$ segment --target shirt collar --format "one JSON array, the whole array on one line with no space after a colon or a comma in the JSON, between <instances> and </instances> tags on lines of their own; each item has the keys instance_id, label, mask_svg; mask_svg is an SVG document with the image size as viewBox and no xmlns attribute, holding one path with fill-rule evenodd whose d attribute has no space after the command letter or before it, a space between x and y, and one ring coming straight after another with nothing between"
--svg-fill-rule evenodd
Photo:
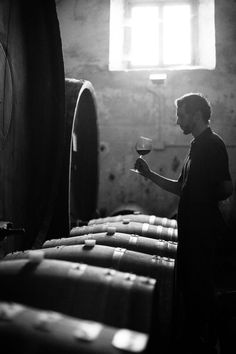
<instances>
[{"instance_id":1,"label":"shirt collar","mask_svg":"<svg viewBox=\"0 0 236 354\"><path fill-rule=\"evenodd\" d=\"M206 129L195 138L191 141L191 147L196 144L201 142L207 139L212 133L212 131L210 127L207 127Z\"/></svg>"}]
</instances>

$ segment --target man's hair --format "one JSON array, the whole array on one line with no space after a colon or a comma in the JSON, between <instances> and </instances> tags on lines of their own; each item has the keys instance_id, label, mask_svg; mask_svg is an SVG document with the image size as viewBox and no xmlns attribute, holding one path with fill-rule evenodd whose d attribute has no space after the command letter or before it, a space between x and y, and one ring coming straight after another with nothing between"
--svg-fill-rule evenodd
<instances>
[{"instance_id":1,"label":"man's hair","mask_svg":"<svg viewBox=\"0 0 236 354\"><path fill-rule=\"evenodd\" d=\"M178 108L184 105L185 105L186 111L187 113L192 114L196 113L196 112L200 111L205 122L209 122L211 115L211 106L209 102L206 97L205 97L200 93L188 93L176 99L175 102L176 107Z\"/></svg>"}]
</instances>

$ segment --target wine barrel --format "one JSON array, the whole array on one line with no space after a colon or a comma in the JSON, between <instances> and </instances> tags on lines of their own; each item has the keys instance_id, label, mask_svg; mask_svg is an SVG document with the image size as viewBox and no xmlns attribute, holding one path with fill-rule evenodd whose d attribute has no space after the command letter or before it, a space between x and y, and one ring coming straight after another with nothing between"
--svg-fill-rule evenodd
<instances>
[{"instance_id":1,"label":"wine barrel","mask_svg":"<svg viewBox=\"0 0 236 354\"><path fill-rule=\"evenodd\" d=\"M155 280L100 267L52 259L42 259L42 251L30 251L28 259L2 260L0 263L0 274L1 290L0 299L7 301L15 301L27 305L49 310L59 311L65 314L83 319L101 322L111 326L122 328L127 328L138 331L148 333L150 326L150 320L153 298L153 293L155 284Z\"/></svg>"},{"instance_id":2,"label":"wine barrel","mask_svg":"<svg viewBox=\"0 0 236 354\"><path fill-rule=\"evenodd\" d=\"M79 220L87 221L95 215L97 206L99 169L99 165L98 161L99 157L98 143L99 137L97 121L97 109L95 91L93 86L90 81L81 79L80 80L67 78L65 80L65 98L67 123L69 127L68 131L71 132L71 159L70 182L70 218L72 224Z\"/></svg>"},{"instance_id":3,"label":"wine barrel","mask_svg":"<svg viewBox=\"0 0 236 354\"><path fill-rule=\"evenodd\" d=\"M62 163L65 145L65 79L62 49L59 25L54 0L32 2L34 1L27 0L0 1L0 145L1 154L0 165L0 219L11 221L18 228L24 228L26 232L22 242L22 248L30 248L38 237L44 240L50 229L50 236L59 231L69 233L67 185L63 185L59 192L60 179L62 174ZM58 197L66 194L60 205L56 202Z\"/></svg>"},{"instance_id":4,"label":"wine barrel","mask_svg":"<svg viewBox=\"0 0 236 354\"><path fill-rule=\"evenodd\" d=\"M148 223L152 225L160 225L169 228L177 228L177 221L174 219L169 219L164 217L160 217L153 215L142 214L138 212L134 212L133 214L128 214L124 215L120 214L115 216L110 216L102 218L98 218L89 220L88 225L100 224L110 222L123 222L124 220L128 220L136 222L144 223Z\"/></svg>"},{"instance_id":5,"label":"wine barrel","mask_svg":"<svg viewBox=\"0 0 236 354\"><path fill-rule=\"evenodd\" d=\"M70 231L70 236L76 236L95 233L107 232L112 228L117 232L133 234L156 239L160 239L177 242L177 237L178 233L177 229L173 228L167 228L160 225L153 225L146 223L134 222L124 218L123 222L118 222L106 223L102 224L88 225L73 227Z\"/></svg>"},{"instance_id":6,"label":"wine barrel","mask_svg":"<svg viewBox=\"0 0 236 354\"><path fill-rule=\"evenodd\" d=\"M144 276L148 276L165 282L166 280L172 287L172 278L175 260L171 258L157 256L128 250L123 248L106 246L102 245L96 245L96 240L85 240L85 244L81 245L63 245L61 246L44 248L40 250L33 250L17 251L6 255L2 260L3 261L26 259L36 256L40 252L45 259L55 259L64 260L72 262L80 262L101 267L111 268L126 272L129 272Z\"/></svg>"},{"instance_id":7,"label":"wine barrel","mask_svg":"<svg viewBox=\"0 0 236 354\"><path fill-rule=\"evenodd\" d=\"M88 240L85 245L79 245L61 246L43 249L39 252L43 252L46 259L59 259L74 262L80 262L96 266L115 269L123 272L127 272L139 275L140 276L150 277L157 280L158 292L157 299L158 297L158 315L156 320L155 320L162 339L169 337L172 320L174 281L174 259L150 255L139 252L130 251L125 249L99 245L95 245L94 241ZM28 250L30 251L19 252L15 252L4 257L5 260L14 260L27 258L31 255L37 254L38 250Z\"/></svg>"},{"instance_id":8,"label":"wine barrel","mask_svg":"<svg viewBox=\"0 0 236 354\"><path fill-rule=\"evenodd\" d=\"M45 241L41 248L47 248L59 246L64 245L75 245L84 244L86 240L95 240L96 244L124 248L135 251L153 255L157 255L163 257L175 258L177 249L177 242L170 241L166 241L161 239L156 239L144 237L137 235L135 235L115 232L111 227L111 230L107 232L101 233L97 233L79 236L76 236L58 239L53 239Z\"/></svg>"},{"instance_id":9,"label":"wine barrel","mask_svg":"<svg viewBox=\"0 0 236 354\"><path fill-rule=\"evenodd\" d=\"M88 321L64 315L58 312L38 309L33 307L26 306L18 303L0 302L0 323L1 353L4 354L65 354L117 354L117 350L123 350L127 353L139 352L141 354L145 352L148 338L147 334L139 332L107 326L101 323L92 321Z\"/></svg>"},{"instance_id":10,"label":"wine barrel","mask_svg":"<svg viewBox=\"0 0 236 354\"><path fill-rule=\"evenodd\" d=\"M130 201L130 202L125 203L117 206L112 212L111 210L110 216L123 215L138 213L144 214L148 214L148 210L146 209L142 206L134 202Z\"/></svg>"}]
</instances>

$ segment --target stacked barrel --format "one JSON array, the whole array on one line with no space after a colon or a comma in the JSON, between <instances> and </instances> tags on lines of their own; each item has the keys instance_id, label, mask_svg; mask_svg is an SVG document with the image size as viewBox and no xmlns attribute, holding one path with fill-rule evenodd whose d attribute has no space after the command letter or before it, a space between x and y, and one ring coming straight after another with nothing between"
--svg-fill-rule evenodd
<instances>
[{"instance_id":1,"label":"stacked barrel","mask_svg":"<svg viewBox=\"0 0 236 354\"><path fill-rule=\"evenodd\" d=\"M99 245L103 245L115 247L109 265L123 271L129 271L146 276L150 276L156 280L155 291L150 333L152 333L151 344L150 350L162 352L168 352L168 346L171 341L173 320L173 303L175 258L177 249L177 224L176 220L152 215L143 214L137 210L132 213L123 215L123 214L90 220L87 225L72 228L67 242L71 242L72 238L74 243L81 242L89 242L95 251L96 247L99 254ZM47 241L43 247L50 247L52 241ZM112 263L117 254L119 262ZM97 262L101 264L101 258L96 256ZM100 252L107 254L105 250ZM90 262L94 262L91 258Z\"/></svg>"},{"instance_id":2,"label":"stacked barrel","mask_svg":"<svg viewBox=\"0 0 236 354\"><path fill-rule=\"evenodd\" d=\"M135 213L119 217L90 220L87 225L74 227L70 231L70 236L58 239L50 239L44 242L40 248L7 253L0 263L1 298L0 307L0 331L7 339L14 332L19 341L21 331L36 346L47 352L45 348L55 348L56 353L67 346L72 354L79 349L81 353L115 353L115 348L133 352L150 353L156 349L160 353L167 353L172 333L174 277L175 256L177 247L177 232L175 220ZM47 333L47 340L41 344L42 335ZM90 344L85 348L86 342Z\"/></svg>"}]
</instances>

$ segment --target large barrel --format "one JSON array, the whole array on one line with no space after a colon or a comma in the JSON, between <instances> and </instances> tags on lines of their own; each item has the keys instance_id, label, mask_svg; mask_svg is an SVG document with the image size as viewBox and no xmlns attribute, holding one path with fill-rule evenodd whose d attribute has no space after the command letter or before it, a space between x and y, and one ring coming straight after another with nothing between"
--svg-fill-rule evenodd
<instances>
[{"instance_id":1,"label":"large barrel","mask_svg":"<svg viewBox=\"0 0 236 354\"><path fill-rule=\"evenodd\" d=\"M144 214L148 214L148 210L135 202L134 202L131 201L126 203L118 205L112 212L111 210L110 216L123 215L138 213Z\"/></svg>"},{"instance_id":2,"label":"large barrel","mask_svg":"<svg viewBox=\"0 0 236 354\"><path fill-rule=\"evenodd\" d=\"M148 223L152 225L159 225L169 228L167 227L173 228L177 228L177 222L175 219L171 219L163 217L159 217L154 215L142 214L139 212L135 212L132 214L128 214L124 215L120 214L115 216L110 216L102 218L98 218L89 220L88 225L100 224L110 222L122 222L126 220L143 223Z\"/></svg>"},{"instance_id":3,"label":"large barrel","mask_svg":"<svg viewBox=\"0 0 236 354\"><path fill-rule=\"evenodd\" d=\"M70 231L70 236L76 236L95 233L107 232L112 229L117 232L133 234L151 238L160 239L177 242L178 233L176 228L167 228L160 225L152 225L148 223L143 223L130 221L129 219L126 219L122 222L118 222L106 223L102 224L88 225L73 227Z\"/></svg>"},{"instance_id":4,"label":"large barrel","mask_svg":"<svg viewBox=\"0 0 236 354\"><path fill-rule=\"evenodd\" d=\"M83 320L68 316L66 316L59 312L42 310L17 303L4 302L0 302L0 327L1 349L1 354L66 354L116 354L120 350L125 350L126 354L135 352L144 353L147 343L148 335L143 333L111 327L98 322Z\"/></svg>"},{"instance_id":5,"label":"large barrel","mask_svg":"<svg viewBox=\"0 0 236 354\"><path fill-rule=\"evenodd\" d=\"M162 339L169 337L172 323L173 294L174 286L174 259L150 255L139 252L130 251L125 249L99 245L92 245L88 243L85 245L60 246L52 248L46 248L40 251L44 253L44 258L59 259L75 262L80 262L101 267L116 269L122 272L127 272L143 276L150 277L157 280L158 294L158 315L154 322L158 324L158 330ZM4 259L12 260L23 259L35 254L37 254L38 250L28 250L30 251L19 252L15 252L4 257Z\"/></svg>"},{"instance_id":6,"label":"large barrel","mask_svg":"<svg viewBox=\"0 0 236 354\"><path fill-rule=\"evenodd\" d=\"M100 267L59 260L47 259L41 259L38 251L32 251L30 259L6 260L0 261L0 278L1 288L0 299L7 301L14 301L43 309L58 311L68 315L88 320L92 320L104 323L108 325L123 328L127 328L138 331L147 333L150 329L150 322L153 299L155 280Z\"/></svg>"},{"instance_id":7,"label":"large barrel","mask_svg":"<svg viewBox=\"0 0 236 354\"><path fill-rule=\"evenodd\" d=\"M110 232L98 233L91 234L79 236L76 236L58 239L53 239L45 241L41 248L46 248L59 246L64 245L75 245L84 244L88 240L95 240L97 244L109 246L114 247L119 247L124 248L135 251L153 255L157 255L163 257L175 258L177 249L177 242L170 241L166 241L161 239L157 239L144 237L137 235L128 234L116 232L111 228Z\"/></svg>"},{"instance_id":8,"label":"large barrel","mask_svg":"<svg viewBox=\"0 0 236 354\"><path fill-rule=\"evenodd\" d=\"M97 120L97 109L95 91L93 85L87 80L79 79L81 80L66 78L65 83L66 113L67 123L69 127L68 131L71 132L71 160L70 183L70 216L72 224L78 220L82 220L86 221L92 218L96 214L98 192L99 172L99 155L98 144L99 136Z\"/></svg>"},{"instance_id":9,"label":"large barrel","mask_svg":"<svg viewBox=\"0 0 236 354\"><path fill-rule=\"evenodd\" d=\"M46 234L55 235L59 232L69 233L68 206L68 183L59 188L62 171L62 161L64 157L65 139L65 77L60 33L55 4L55 0L41 1L19 0L0 1L0 137L0 219L11 221L16 228L24 228L26 232L22 248L30 248L38 237L44 241ZM59 197L61 202L59 207L57 201Z\"/></svg>"}]
</instances>

